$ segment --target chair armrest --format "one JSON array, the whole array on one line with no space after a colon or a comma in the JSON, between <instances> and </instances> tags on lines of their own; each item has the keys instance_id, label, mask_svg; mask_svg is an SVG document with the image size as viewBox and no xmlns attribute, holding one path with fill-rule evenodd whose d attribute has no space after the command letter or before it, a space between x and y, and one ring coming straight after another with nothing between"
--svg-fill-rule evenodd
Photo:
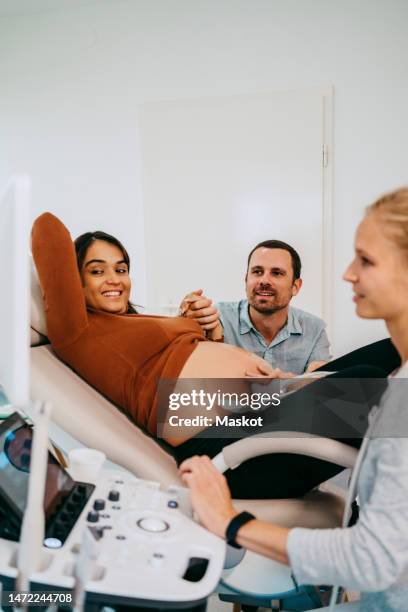
<instances>
[{"instance_id":1,"label":"chair armrest","mask_svg":"<svg viewBox=\"0 0 408 612\"><path fill-rule=\"evenodd\" d=\"M103 451L110 460L122 466L138 477L148 480L159 481L163 486L182 485L174 459L161 448L156 441L144 433L110 402L76 375L73 371L55 356L50 346L42 346L30 349L31 373L31 395L33 399L43 398L53 403L53 421L73 438L85 446Z\"/></svg>"},{"instance_id":2,"label":"chair armrest","mask_svg":"<svg viewBox=\"0 0 408 612\"><path fill-rule=\"evenodd\" d=\"M266 454L277 453L285 453L300 454L324 460L346 468L353 468L358 452L358 450L346 444L330 439L301 432L283 431L256 435L243 439L225 447L218 455L213 458L213 462L220 472L224 473L227 469L234 469L248 459Z\"/></svg>"}]
</instances>

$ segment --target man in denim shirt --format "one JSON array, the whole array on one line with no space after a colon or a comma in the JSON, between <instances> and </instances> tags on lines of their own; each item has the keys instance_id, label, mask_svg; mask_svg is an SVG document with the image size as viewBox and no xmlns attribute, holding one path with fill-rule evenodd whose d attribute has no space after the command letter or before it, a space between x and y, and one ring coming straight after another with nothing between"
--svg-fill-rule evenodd
<instances>
[{"instance_id":1,"label":"man in denim shirt","mask_svg":"<svg viewBox=\"0 0 408 612\"><path fill-rule=\"evenodd\" d=\"M273 367L298 374L314 370L330 359L330 348L323 320L302 310L290 306L290 301L300 290L302 283L300 276L301 270L301 262L298 253L289 244L276 240L269 240L258 244L250 253L248 259L248 267L245 279L247 299L236 302L221 302L216 306L198 290L186 296L181 307L181 315L196 319L203 327L209 339L219 341L223 339L227 343L241 347L258 355L270 363Z\"/></svg>"}]
</instances>

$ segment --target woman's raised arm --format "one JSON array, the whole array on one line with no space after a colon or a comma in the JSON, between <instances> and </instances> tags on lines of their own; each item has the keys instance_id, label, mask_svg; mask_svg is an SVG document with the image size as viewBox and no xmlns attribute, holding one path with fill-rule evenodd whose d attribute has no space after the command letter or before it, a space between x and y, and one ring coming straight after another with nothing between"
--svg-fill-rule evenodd
<instances>
[{"instance_id":1,"label":"woman's raised arm","mask_svg":"<svg viewBox=\"0 0 408 612\"><path fill-rule=\"evenodd\" d=\"M88 324L85 300L78 270L74 245L68 230L59 219L50 213L44 213L34 221L32 232L32 251L44 297L47 323L48 335L53 346L57 348L71 342L82 333Z\"/></svg>"}]
</instances>

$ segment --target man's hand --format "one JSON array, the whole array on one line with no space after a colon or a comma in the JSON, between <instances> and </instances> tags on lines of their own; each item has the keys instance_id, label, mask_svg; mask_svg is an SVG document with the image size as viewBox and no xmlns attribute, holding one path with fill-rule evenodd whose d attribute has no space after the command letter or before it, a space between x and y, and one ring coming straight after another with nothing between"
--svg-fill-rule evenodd
<instances>
[{"instance_id":1,"label":"man's hand","mask_svg":"<svg viewBox=\"0 0 408 612\"><path fill-rule=\"evenodd\" d=\"M292 378L296 376L293 372L285 372L278 368L274 368L262 359L254 355L254 366L247 369L245 373L245 377L250 378L273 379L283 379Z\"/></svg>"},{"instance_id":2,"label":"man's hand","mask_svg":"<svg viewBox=\"0 0 408 612\"><path fill-rule=\"evenodd\" d=\"M186 295L182 301L180 307L180 316L191 318L197 321L205 331L208 339L213 340L221 339L223 335L222 328L219 318L219 312L215 307L212 300L205 296L201 288Z\"/></svg>"},{"instance_id":3,"label":"man's hand","mask_svg":"<svg viewBox=\"0 0 408 612\"><path fill-rule=\"evenodd\" d=\"M312 372L329 362L322 360L324 361L314 361L310 362L310 363L305 371L307 373L308 373Z\"/></svg>"},{"instance_id":4,"label":"man's hand","mask_svg":"<svg viewBox=\"0 0 408 612\"><path fill-rule=\"evenodd\" d=\"M208 456L195 456L184 461L179 468L181 477L184 483L189 487L192 506L200 521L205 527L220 537L224 537L227 526L233 517L239 513L232 505L231 496L226 479L216 468Z\"/></svg>"}]
</instances>

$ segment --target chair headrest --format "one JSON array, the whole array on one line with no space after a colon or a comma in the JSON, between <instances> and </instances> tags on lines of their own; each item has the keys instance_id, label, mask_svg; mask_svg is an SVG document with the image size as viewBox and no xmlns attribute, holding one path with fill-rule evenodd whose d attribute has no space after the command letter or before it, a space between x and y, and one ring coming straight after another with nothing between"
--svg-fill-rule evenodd
<instances>
[{"instance_id":1,"label":"chair headrest","mask_svg":"<svg viewBox=\"0 0 408 612\"><path fill-rule=\"evenodd\" d=\"M41 287L39 281L37 271L33 260L31 256L30 274L31 280L31 328L41 335L47 337L47 330L45 310L43 297Z\"/></svg>"}]
</instances>

